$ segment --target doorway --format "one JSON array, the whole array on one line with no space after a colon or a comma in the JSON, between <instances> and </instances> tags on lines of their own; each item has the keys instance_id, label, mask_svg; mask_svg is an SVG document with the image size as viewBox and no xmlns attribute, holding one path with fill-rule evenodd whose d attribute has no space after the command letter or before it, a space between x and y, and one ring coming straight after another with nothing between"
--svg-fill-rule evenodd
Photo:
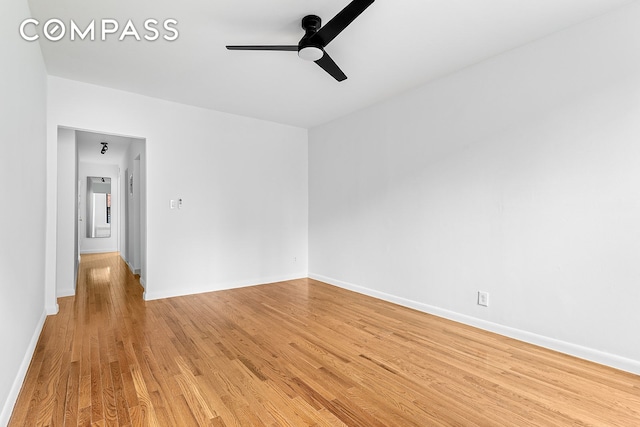
<instances>
[{"instance_id":1,"label":"doorway","mask_svg":"<svg viewBox=\"0 0 640 427\"><path fill-rule=\"evenodd\" d=\"M146 184L145 175L146 139L83 130L58 127L58 159L56 289L56 297L75 295L80 254L112 252L118 252L135 275L140 274L140 281L144 287L146 248ZM102 217L98 231L94 225L98 223L96 216Z\"/></svg>"}]
</instances>

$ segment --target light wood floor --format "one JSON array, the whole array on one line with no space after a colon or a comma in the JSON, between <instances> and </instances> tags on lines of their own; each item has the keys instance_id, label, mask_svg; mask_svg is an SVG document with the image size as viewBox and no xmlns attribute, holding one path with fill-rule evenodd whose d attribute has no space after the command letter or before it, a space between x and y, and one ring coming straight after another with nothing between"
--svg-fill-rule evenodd
<instances>
[{"instance_id":1,"label":"light wood floor","mask_svg":"<svg viewBox=\"0 0 640 427\"><path fill-rule=\"evenodd\" d=\"M640 377L596 365L307 279L144 303L139 283L116 254L82 256L77 296L59 299L60 313L47 319L11 421L10 426L54 425L265 426L561 426L565 425L640 426Z\"/></svg>"}]
</instances>

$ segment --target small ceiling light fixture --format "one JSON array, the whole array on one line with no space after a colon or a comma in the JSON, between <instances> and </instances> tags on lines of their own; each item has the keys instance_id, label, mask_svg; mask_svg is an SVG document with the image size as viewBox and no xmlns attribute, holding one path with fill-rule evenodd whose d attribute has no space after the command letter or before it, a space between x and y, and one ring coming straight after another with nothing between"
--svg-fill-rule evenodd
<instances>
[{"instance_id":1,"label":"small ceiling light fixture","mask_svg":"<svg viewBox=\"0 0 640 427\"><path fill-rule=\"evenodd\" d=\"M316 61L320 59L324 56L324 51L320 47L312 46L307 46L302 48L298 51L298 55L301 59L309 61Z\"/></svg>"},{"instance_id":2,"label":"small ceiling light fixture","mask_svg":"<svg viewBox=\"0 0 640 427\"><path fill-rule=\"evenodd\" d=\"M102 146L101 153L102 154L104 155L108 149L108 143L106 142L101 142Z\"/></svg>"}]
</instances>

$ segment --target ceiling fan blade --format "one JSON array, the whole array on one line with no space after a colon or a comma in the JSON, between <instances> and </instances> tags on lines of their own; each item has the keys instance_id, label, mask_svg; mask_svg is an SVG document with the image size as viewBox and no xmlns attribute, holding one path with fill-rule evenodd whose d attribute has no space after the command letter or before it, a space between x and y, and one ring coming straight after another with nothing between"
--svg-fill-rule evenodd
<instances>
[{"instance_id":1,"label":"ceiling fan blade","mask_svg":"<svg viewBox=\"0 0 640 427\"><path fill-rule=\"evenodd\" d=\"M323 47L327 45L369 6L375 1L373 0L354 0L349 4L315 33L310 40L314 42L319 42Z\"/></svg>"},{"instance_id":2,"label":"ceiling fan blade","mask_svg":"<svg viewBox=\"0 0 640 427\"><path fill-rule=\"evenodd\" d=\"M228 45L225 47L229 50L249 50L253 51L257 50L270 51L298 51L298 45L250 45L242 46L232 45Z\"/></svg>"},{"instance_id":3,"label":"ceiling fan blade","mask_svg":"<svg viewBox=\"0 0 640 427\"><path fill-rule=\"evenodd\" d=\"M324 54L320 59L314 62L317 64L338 81L340 82L348 78L344 73L325 51Z\"/></svg>"}]
</instances>

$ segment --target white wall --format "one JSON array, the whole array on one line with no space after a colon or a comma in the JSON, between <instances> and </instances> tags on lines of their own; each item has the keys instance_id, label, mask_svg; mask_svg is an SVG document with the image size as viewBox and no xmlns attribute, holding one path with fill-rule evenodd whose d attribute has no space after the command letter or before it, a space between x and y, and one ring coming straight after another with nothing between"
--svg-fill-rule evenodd
<instances>
[{"instance_id":1,"label":"white wall","mask_svg":"<svg viewBox=\"0 0 640 427\"><path fill-rule=\"evenodd\" d=\"M134 140L130 145L127 151L121 170L125 172L122 176L121 192L122 198L121 208L122 216L128 224L121 227L121 255L129 266L132 272L140 274L142 270L141 243L141 210L143 202L143 195L142 190L146 187L142 185L142 178L146 175L140 171L145 163L144 158L144 141L140 140ZM129 177L133 176L133 193L130 192L129 185ZM141 276L141 284L145 285L144 276Z\"/></svg>"},{"instance_id":2,"label":"white wall","mask_svg":"<svg viewBox=\"0 0 640 427\"><path fill-rule=\"evenodd\" d=\"M57 247L56 288L58 297L74 295L76 282L77 264L76 195L77 180L76 175L76 139L74 130L60 128L58 132L58 170L57 183L58 187L57 208Z\"/></svg>"},{"instance_id":3,"label":"white wall","mask_svg":"<svg viewBox=\"0 0 640 427\"><path fill-rule=\"evenodd\" d=\"M26 1L3 2L0 18L0 51L2 55L0 70L0 139L2 146L0 157L0 182L4 183L0 204L0 313L0 340L2 347L0 355L0 425L7 424L44 320L45 208L45 171L46 77L44 65L38 45L21 40L16 25L31 14Z\"/></svg>"},{"instance_id":4,"label":"white wall","mask_svg":"<svg viewBox=\"0 0 640 427\"><path fill-rule=\"evenodd\" d=\"M93 253L118 252L119 248L120 206L121 200L119 180L119 165L98 164L85 162L79 162L78 174L80 183L79 199L80 203L79 214L82 220L78 225L79 229L80 249L80 254ZM87 177L102 177L111 179L111 233L110 237L93 238L87 237L87 224L90 220L87 216ZM58 241L64 237L58 234Z\"/></svg>"},{"instance_id":5,"label":"white wall","mask_svg":"<svg viewBox=\"0 0 640 427\"><path fill-rule=\"evenodd\" d=\"M640 6L637 2L621 10L502 55L335 122L309 130L310 219L309 230L310 276L621 368L640 373L640 343L637 330L640 323L640 54ZM476 304L478 290L490 292L490 306L486 309Z\"/></svg>"},{"instance_id":6,"label":"white wall","mask_svg":"<svg viewBox=\"0 0 640 427\"><path fill-rule=\"evenodd\" d=\"M142 240L146 251L146 298L151 299L307 276L307 222L308 218L307 179L307 130L202 109L49 76L48 83L48 149L56 151L57 126L146 138L147 211L142 213L146 224ZM171 210L169 200L184 199L184 208ZM55 246L47 246L47 260L55 260ZM56 164L50 161L48 173L55 182ZM52 197L56 190L51 184L47 194ZM47 289L56 286L48 282Z\"/></svg>"}]
</instances>

